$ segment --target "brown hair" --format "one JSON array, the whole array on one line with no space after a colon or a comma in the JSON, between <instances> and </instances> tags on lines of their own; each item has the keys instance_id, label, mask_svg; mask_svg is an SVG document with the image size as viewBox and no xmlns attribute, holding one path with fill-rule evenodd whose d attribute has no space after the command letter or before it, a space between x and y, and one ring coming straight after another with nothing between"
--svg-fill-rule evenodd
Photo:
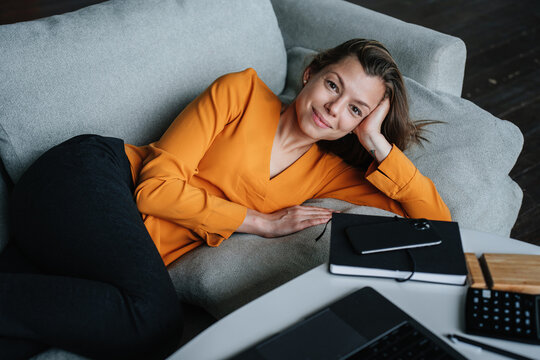
<instances>
[{"instance_id":1,"label":"brown hair","mask_svg":"<svg viewBox=\"0 0 540 360\"><path fill-rule=\"evenodd\" d=\"M381 132L390 143L394 143L399 149L404 150L412 143L419 143L423 137L419 134L424 123L413 123L409 116L409 110L405 86L402 76L388 50L380 43L374 40L358 39L352 39L336 47L317 54L308 66L312 74L316 74L327 66L337 63L350 56L356 56L368 76L375 76L381 78L385 86L385 95L390 101L390 108L381 128ZM365 169L373 159L360 143L355 134L349 134L337 140L321 140L316 142L322 150L336 154L349 164L353 166Z\"/></svg>"}]
</instances>

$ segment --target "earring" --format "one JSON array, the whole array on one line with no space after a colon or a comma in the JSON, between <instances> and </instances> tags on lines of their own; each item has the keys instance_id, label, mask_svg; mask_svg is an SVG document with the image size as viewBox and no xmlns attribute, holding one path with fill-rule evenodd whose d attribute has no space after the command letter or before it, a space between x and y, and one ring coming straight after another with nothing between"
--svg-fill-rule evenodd
<instances>
[{"instance_id":1,"label":"earring","mask_svg":"<svg viewBox=\"0 0 540 360\"><path fill-rule=\"evenodd\" d=\"M307 83L307 80L304 79L303 81L304 85Z\"/></svg>"}]
</instances>

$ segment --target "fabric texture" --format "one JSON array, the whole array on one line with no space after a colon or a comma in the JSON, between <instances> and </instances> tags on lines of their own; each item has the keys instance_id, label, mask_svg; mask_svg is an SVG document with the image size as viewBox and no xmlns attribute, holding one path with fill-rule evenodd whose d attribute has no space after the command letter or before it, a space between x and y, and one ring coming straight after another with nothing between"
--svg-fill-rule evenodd
<instances>
[{"instance_id":1,"label":"fabric texture","mask_svg":"<svg viewBox=\"0 0 540 360\"><path fill-rule=\"evenodd\" d=\"M0 153L10 177L16 182L25 169L45 150L73 136L83 133L92 133L118 137L132 144L146 144L157 139L181 110L219 76L250 67L254 68L276 94L283 90L286 73L286 55L281 34L271 4L266 0L241 0L222 2L206 0L112 0L69 13L33 21L0 26Z\"/></svg>"},{"instance_id":2,"label":"fabric texture","mask_svg":"<svg viewBox=\"0 0 540 360\"><path fill-rule=\"evenodd\" d=\"M260 296L328 260L330 236L332 223L330 222L319 241L314 241L323 231L326 225L318 225L293 234L277 238L263 238L249 234L235 234L225 241L217 248L202 246L183 256L168 267L171 277L180 299L185 302L199 304L215 317L219 319ZM378 208L354 205L345 201L334 199L314 199L303 203L307 205L326 207L347 213L386 216L396 216L392 213Z\"/></svg>"},{"instance_id":3,"label":"fabric texture","mask_svg":"<svg viewBox=\"0 0 540 360\"><path fill-rule=\"evenodd\" d=\"M316 144L282 172L270 179L270 161L274 139L280 119L281 102L257 75L254 69L250 68L240 72L228 74L219 78L179 115L159 140L147 146L126 148L136 185L135 198L148 230L167 265L187 252L204 243L216 247L243 223L248 208L267 213L300 204L311 198L336 198L360 205L368 205L388 210L408 217L427 218L435 220L450 220L450 213L431 181L420 173L398 148L393 146L387 157L379 165L375 160L365 172L349 166L339 157L322 151Z\"/></svg>"},{"instance_id":4,"label":"fabric texture","mask_svg":"<svg viewBox=\"0 0 540 360\"><path fill-rule=\"evenodd\" d=\"M29 348L20 338L32 343L52 345L94 358L131 358L162 359L176 349L182 329L181 309L170 278L142 221L132 196L134 188L128 159L125 154L123 140L86 135L76 137L49 150L33 164L16 185L14 190L12 215L14 238L13 246L20 250L22 262L5 265L6 258L0 257L0 350L3 359L26 358L29 354L16 354Z\"/></svg>"}]
</instances>

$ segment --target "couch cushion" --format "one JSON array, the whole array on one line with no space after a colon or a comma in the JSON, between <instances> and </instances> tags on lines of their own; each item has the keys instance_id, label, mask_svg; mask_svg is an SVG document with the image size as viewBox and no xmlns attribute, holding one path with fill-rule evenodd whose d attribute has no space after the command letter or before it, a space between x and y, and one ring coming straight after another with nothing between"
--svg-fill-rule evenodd
<instances>
[{"instance_id":1,"label":"couch cushion","mask_svg":"<svg viewBox=\"0 0 540 360\"><path fill-rule=\"evenodd\" d=\"M45 150L68 138L81 133L95 133L123 138L129 143L142 144L157 139L186 104L192 100L214 80L222 74L253 67L274 92L279 93L283 90L286 72L286 54L273 9L268 0L241 0L227 1L195 0L112 0L73 12L33 21L0 26L0 154L11 177L16 181L27 167Z\"/></svg>"},{"instance_id":2,"label":"couch cushion","mask_svg":"<svg viewBox=\"0 0 540 360\"><path fill-rule=\"evenodd\" d=\"M185 255L169 266L169 272L180 299L185 302L196 304L203 307L216 318L220 318L252 300L320 264L328 260L331 222L319 241L314 241L324 230L324 225L315 226L290 235L277 238L264 238L250 234L235 234L216 248L202 246ZM377 208L355 206L337 199L315 199L306 201L306 205L326 207L349 213L370 215L395 216L391 213Z\"/></svg>"},{"instance_id":3,"label":"couch cushion","mask_svg":"<svg viewBox=\"0 0 540 360\"><path fill-rule=\"evenodd\" d=\"M508 236L518 216L523 194L521 188L508 175L520 154L523 144L523 137L518 127L508 121L499 119L467 100L445 93L431 91L411 79L405 80L409 94L412 119L442 120L443 124L429 125L425 134L429 141L421 146L413 146L405 152L423 174L432 179L451 212L453 219L463 227Z\"/></svg>"}]
</instances>

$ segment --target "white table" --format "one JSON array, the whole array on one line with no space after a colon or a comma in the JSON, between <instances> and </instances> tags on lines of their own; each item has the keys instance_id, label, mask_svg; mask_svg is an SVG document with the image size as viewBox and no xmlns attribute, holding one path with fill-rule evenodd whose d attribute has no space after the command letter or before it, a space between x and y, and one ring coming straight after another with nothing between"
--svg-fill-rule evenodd
<instances>
[{"instance_id":1,"label":"white table","mask_svg":"<svg viewBox=\"0 0 540 360\"><path fill-rule=\"evenodd\" d=\"M540 360L540 345L531 345L464 334L464 302L466 287L419 282L413 281L400 283L393 280L362 277L338 276L328 273L327 265L323 264L279 287L244 306L220 320L193 339L171 356L171 360L192 359L225 359L302 319L307 315L364 286L370 286L384 295L439 336L451 333L462 334L485 343ZM519 241L494 235L471 230L460 229L465 252L473 252L479 255L483 253L507 253L540 254L540 247ZM465 345L453 345L456 350L471 359L504 359L506 358L487 351L480 352Z\"/></svg>"}]
</instances>

